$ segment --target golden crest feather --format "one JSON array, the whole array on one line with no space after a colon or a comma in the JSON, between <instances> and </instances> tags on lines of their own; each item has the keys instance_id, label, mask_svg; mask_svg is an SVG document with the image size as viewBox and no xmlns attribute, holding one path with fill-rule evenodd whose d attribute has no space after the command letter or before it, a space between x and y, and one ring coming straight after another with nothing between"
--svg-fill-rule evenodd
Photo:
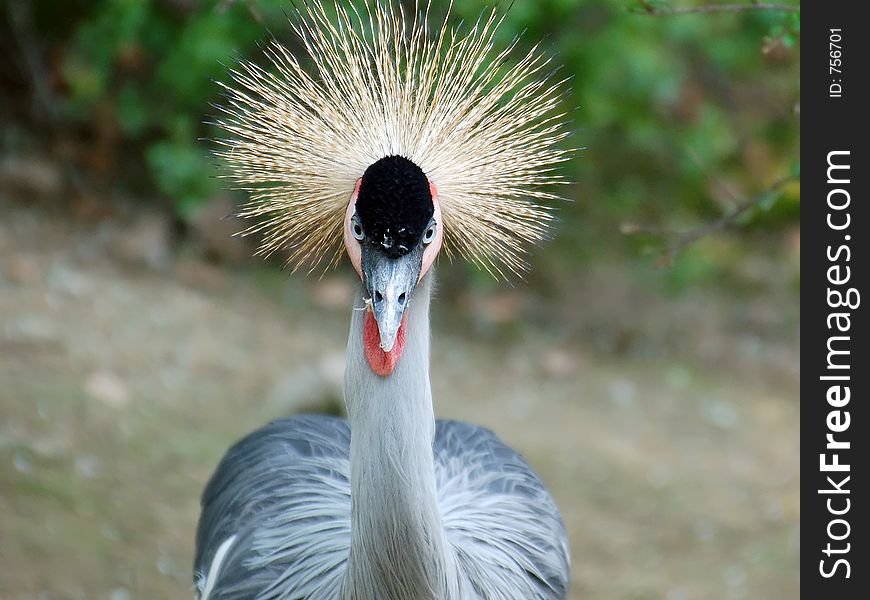
<instances>
[{"instance_id":1,"label":"golden crest feather","mask_svg":"<svg viewBox=\"0 0 870 600\"><path fill-rule=\"evenodd\" d=\"M272 40L266 49L271 69L242 61L232 72L233 85L225 85L228 100L217 123L228 134L217 153L229 167L228 177L251 196L240 215L260 220L244 233L263 232L259 255L287 250L291 266L333 264L340 258L343 217L355 184L369 165L388 155L402 155L417 164L437 187L448 255L461 255L496 274L525 270L525 245L544 239L552 217L549 206L558 198L553 186L564 181L555 168L571 154L559 144L568 134L559 106L563 81L557 81L546 71L550 61L536 46L515 61L510 59L518 40L496 51L493 38L504 17L494 8L487 11L468 29L448 25L447 16L434 33L427 23L429 5L408 20L403 10L380 0L346 8L336 3L333 16L321 0L310 0L297 10L290 23L305 50L305 64L279 43Z\"/></svg>"}]
</instances>

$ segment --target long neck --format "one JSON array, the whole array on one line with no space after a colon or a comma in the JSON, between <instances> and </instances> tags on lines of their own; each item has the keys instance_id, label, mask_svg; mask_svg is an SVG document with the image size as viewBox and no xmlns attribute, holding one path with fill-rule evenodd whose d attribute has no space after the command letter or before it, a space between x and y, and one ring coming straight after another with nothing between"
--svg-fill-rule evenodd
<instances>
[{"instance_id":1,"label":"long neck","mask_svg":"<svg viewBox=\"0 0 870 600\"><path fill-rule=\"evenodd\" d=\"M407 308L406 341L403 353L393 373L387 377L380 377L371 370L364 355L363 342L364 304L360 293L355 303L348 344L344 392L351 429L352 543L342 598L358 600L382 598L415 600L458 597L453 556L446 544L437 503L433 451L435 424L429 376L429 305L431 278L430 274L417 287Z\"/></svg>"}]
</instances>

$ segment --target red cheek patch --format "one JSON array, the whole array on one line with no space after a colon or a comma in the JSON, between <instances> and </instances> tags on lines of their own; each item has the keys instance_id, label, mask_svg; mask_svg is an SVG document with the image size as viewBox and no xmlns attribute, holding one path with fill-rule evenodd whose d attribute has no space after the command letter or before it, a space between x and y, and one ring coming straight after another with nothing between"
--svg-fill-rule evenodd
<instances>
[{"instance_id":1,"label":"red cheek patch","mask_svg":"<svg viewBox=\"0 0 870 600\"><path fill-rule=\"evenodd\" d=\"M366 359L374 373L383 377L389 376L393 371L399 360L403 351L406 339L406 326L407 314L403 316L392 350L388 353L380 348L380 335L377 323L371 310L366 310L364 321L364 331L363 340Z\"/></svg>"}]
</instances>

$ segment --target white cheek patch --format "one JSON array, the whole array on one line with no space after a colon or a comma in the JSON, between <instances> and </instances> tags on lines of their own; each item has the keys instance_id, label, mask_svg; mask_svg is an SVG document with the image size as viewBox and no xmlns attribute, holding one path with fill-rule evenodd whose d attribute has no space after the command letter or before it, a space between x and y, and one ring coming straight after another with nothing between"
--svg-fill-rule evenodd
<instances>
[{"instance_id":1,"label":"white cheek patch","mask_svg":"<svg viewBox=\"0 0 870 600\"><path fill-rule=\"evenodd\" d=\"M435 237L424 250L420 275L418 281L421 280L431 267L440 251L443 241L443 224L442 215L435 185L430 182L430 188L434 209L433 217L436 223L436 228Z\"/></svg>"},{"instance_id":2,"label":"white cheek patch","mask_svg":"<svg viewBox=\"0 0 870 600\"><path fill-rule=\"evenodd\" d=\"M344 244L351 262L361 279L362 278L361 257L361 249L359 241L353 236L352 229L352 219L356 210L356 203L362 179L358 179L353 193L350 198L345 215L343 232Z\"/></svg>"}]
</instances>

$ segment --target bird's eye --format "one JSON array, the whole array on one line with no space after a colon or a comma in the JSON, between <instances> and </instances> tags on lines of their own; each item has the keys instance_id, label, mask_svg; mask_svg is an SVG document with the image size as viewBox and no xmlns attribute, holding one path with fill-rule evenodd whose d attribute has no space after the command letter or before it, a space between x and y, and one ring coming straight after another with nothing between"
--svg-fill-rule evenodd
<instances>
[{"instance_id":1,"label":"bird's eye","mask_svg":"<svg viewBox=\"0 0 870 600\"><path fill-rule=\"evenodd\" d=\"M430 222L423 234L422 240L424 244L428 244L434 240L437 228L437 224L433 218Z\"/></svg>"},{"instance_id":2,"label":"bird's eye","mask_svg":"<svg viewBox=\"0 0 870 600\"><path fill-rule=\"evenodd\" d=\"M365 236L362 226L357 215L353 215L351 223L351 230L354 238L359 241L363 240Z\"/></svg>"}]
</instances>

